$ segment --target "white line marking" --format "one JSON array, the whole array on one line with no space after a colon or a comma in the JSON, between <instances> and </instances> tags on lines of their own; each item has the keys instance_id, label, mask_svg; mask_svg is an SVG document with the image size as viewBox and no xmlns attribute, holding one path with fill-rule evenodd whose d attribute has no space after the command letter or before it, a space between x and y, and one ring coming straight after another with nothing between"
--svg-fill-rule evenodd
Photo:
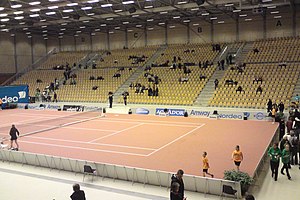
<instances>
[{"instance_id":1,"label":"white line marking","mask_svg":"<svg viewBox=\"0 0 300 200\"><path fill-rule=\"evenodd\" d=\"M139 126L143 125L145 124L142 123L138 124L134 126L124 129L121 130L111 134L98 138L95 139L88 142L88 143L92 143L99 140L109 137L111 137L112 136L128 130L135 128Z\"/></svg>"},{"instance_id":2,"label":"white line marking","mask_svg":"<svg viewBox=\"0 0 300 200\"><path fill-rule=\"evenodd\" d=\"M62 127L60 128L67 129L73 129L77 130L75 129L82 130L96 131L111 132L115 132L119 130L114 130L100 129L86 128L76 127L72 127L68 126L66 127ZM46 127L50 127L52 126L46 125L35 125L34 126Z\"/></svg>"},{"instance_id":3,"label":"white line marking","mask_svg":"<svg viewBox=\"0 0 300 200\"><path fill-rule=\"evenodd\" d=\"M24 141L20 141L20 143L27 143L41 145L47 146L58 147L73 149L77 149L84 150L100 152L112 153L121 154L130 155L146 157L148 155L141 154L131 153L115 151L105 150L93 149L80 147L68 146L63 145L49 144L36 142Z\"/></svg>"},{"instance_id":4,"label":"white line marking","mask_svg":"<svg viewBox=\"0 0 300 200\"><path fill-rule=\"evenodd\" d=\"M154 125L172 126L187 127L198 127L199 123L196 124L198 125L190 125L178 124L178 122L162 123L158 121L152 121L155 123L146 122L142 122L143 124ZM92 121L96 121L103 122L103 121L111 123L121 122L122 123L127 123L132 124L141 123L140 120L134 121L129 120L129 121L118 120L108 119L106 120L102 119L100 120L90 120ZM146 121L145 119L144 121Z\"/></svg>"},{"instance_id":5,"label":"white line marking","mask_svg":"<svg viewBox=\"0 0 300 200\"><path fill-rule=\"evenodd\" d=\"M206 124L203 124L195 128L183 135L170 142L163 146L157 149L149 154L147 155L150 156L166 147L176 142L184 137L197 130L204 126Z\"/></svg>"},{"instance_id":6,"label":"white line marking","mask_svg":"<svg viewBox=\"0 0 300 200\"><path fill-rule=\"evenodd\" d=\"M132 149L151 150L150 151L156 150L157 149L150 148L138 147L122 145L118 145L102 143L92 143L79 141L69 140L60 139L44 137L28 136L25 137L27 138L31 138L36 139L47 140L58 141L65 142L76 143L83 144L87 144L91 145L90 144L98 146L105 146L118 147Z\"/></svg>"}]
</instances>

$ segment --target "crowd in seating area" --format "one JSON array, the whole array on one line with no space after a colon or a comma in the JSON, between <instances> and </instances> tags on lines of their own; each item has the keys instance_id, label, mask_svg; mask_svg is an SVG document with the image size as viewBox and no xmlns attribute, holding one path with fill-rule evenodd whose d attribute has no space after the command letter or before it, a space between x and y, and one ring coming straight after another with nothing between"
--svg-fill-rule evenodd
<instances>
[{"instance_id":1,"label":"crowd in seating area","mask_svg":"<svg viewBox=\"0 0 300 200\"><path fill-rule=\"evenodd\" d=\"M209 104L212 106L233 107L258 108L265 108L267 100L271 98L276 102L283 101L287 105L288 105L298 79L300 71L299 64L288 64L286 68L279 67L277 64L247 64L243 69L242 67L243 73L233 67L229 68L220 82Z\"/></svg>"},{"instance_id":2,"label":"crowd in seating area","mask_svg":"<svg viewBox=\"0 0 300 200\"><path fill-rule=\"evenodd\" d=\"M254 41L253 50L249 51L247 57L244 62L249 63L254 63L275 62L279 63L286 62L291 62L300 61L300 56L299 58L300 50L300 38L298 37L289 37L287 38L283 37L285 38L275 38L263 40L259 40L255 42Z\"/></svg>"},{"instance_id":3,"label":"crowd in seating area","mask_svg":"<svg viewBox=\"0 0 300 200\"><path fill-rule=\"evenodd\" d=\"M57 91L57 95L61 101L73 101L96 102L107 102L109 92L115 92L128 78L135 70L134 69L128 70L131 68L108 68L104 69L83 69L76 71L76 84L68 84L71 79Z\"/></svg>"},{"instance_id":4,"label":"crowd in seating area","mask_svg":"<svg viewBox=\"0 0 300 200\"><path fill-rule=\"evenodd\" d=\"M49 69L60 70L64 70L66 67L66 63L71 63L69 64L77 63L85 57L88 53L86 52L60 52L58 53L53 55L44 62L39 68L42 69Z\"/></svg>"},{"instance_id":5,"label":"crowd in seating area","mask_svg":"<svg viewBox=\"0 0 300 200\"><path fill-rule=\"evenodd\" d=\"M136 81L136 83L132 83L128 91L129 94L128 101L130 103L157 104L182 105L192 105L195 100L205 85L208 80L212 75L217 67L213 66L210 66L206 68L199 68L199 66L193 66L189 67L185 66L185 67L180 69L176 68L177 69L166 67L151 67L146 70ZM123 102L123 98L119 98L119 103Z\"/></svg>"},{"instance_id":6,"label":"crowd in seating area","mask_svg":"<svg viewBox=\"0 0 300 200\"><path fill-rule=\"evenodd\" d=\"M220 51L213 50L211 44L183 44L179 45L175 44L173 45L169 45L168 47L158 58L152 65L153 67L157 66L164 67L169 67L174 65L175 63L178 67L181 66L195 66L200 64L198 63L204 63L208 62L211 63L219 52ZM222 48L221 44L219 47Z\"/></svg>"},{"instance_id":7,"label":"crowd in seating area","mask_svg":"<svg viewBox=\"0 0 300 200\"><path fill-rule=\"evenodd\" d=\"M136 67L143 66L146 62L155 52L158 48L158 46L149 46L151 47L140 48L120 49L108 51L102 54L101 58L95 63L99 68L116 67Z\"/></svg>"}]
</instances>

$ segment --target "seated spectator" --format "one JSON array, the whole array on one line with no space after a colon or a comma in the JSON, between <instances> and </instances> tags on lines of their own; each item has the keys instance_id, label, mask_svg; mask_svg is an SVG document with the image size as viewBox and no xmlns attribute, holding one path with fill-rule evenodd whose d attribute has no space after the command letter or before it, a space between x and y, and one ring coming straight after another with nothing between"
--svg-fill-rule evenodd
<instances>
[{"instance_id":1,"label":"seated spectator","mask_svg":"<svg viewBox=\"0 0 300 200\"><path fill-rule=\"evenodd\" d=\"M129 86L132 90L134 86L134 83L132 81Z\"/></svg>"},{"instance_id":2,"label":"seated spectator","mask_svg":"<svg viewBox=\"0 0 300 200\"><path fill-rule=\"evenodd\" d=\"M89 80L95 80L95 77L94 76L90 76Z\"/></svg>"},{"instance_id":3,"label":"seated spectator","mask_svg":"<svg viewBox=\"0 0 300 200\"><path fill-rule=\"evenodd\" d=\"M154 86L153 92L153 96L158 96L159 95L159 91L158 87L156 87Z\"/></svg>"},{"instance_id":4,"label":"seated spectator","mask_svg":"<svg viewBox=\"0 0 300 200\"><path fill-rule=\"evenodd\" d=\"M259 91L261 95L262 94L262 90L261 86L259 86L256 91L256 95Z\"/></svg>"},{"instance_id":5,"label":"seated spectator","mask_svg":"<svg viewBox=\"0 0 300 200\"><path fill-rule=\"evenodd\" d=\"M253 80L253 85L255 82L258 83L258 77L256 75Z\"/></svg>"},{"instance_id":6,"label":"seated spectator","mask_svg":"<svg viewBox=\"0 0 300 200\"><path fill-rule=\"evenodd\" d=\"M93 69L97 69L96 64L97 63L93 63L92 68Z\"/></svg>"},{"instance_id":7,"label":"seated spectator","mask_svg":"<svg viewBox=\"0 0 300 200\"><path fill-rule=\"evenodd\" d=\"M258 48L254 48L253 50L254 54L258 54L260 51L259 52Z\"/></svg>"},{"instance_id":8,"label":"seated spectator","mask_svg":"<svg viewBox=\"0 0 300 200\"><path fill-rule=\"evenodd\" d=\"M198 65L200 69L202 66L202 64L200 60Z\"/></svg>"},{"instance_id":9,"label":"seated spectator","mask_svg":"<svg viewBox=\"0 0 300 200\"><path fill-rule=\"evenodd\" d=\"M76 81L75 78L72 77L70 84L71 85L76 85Z\"/></svg>"},{"instance_id":10,"label":"seated spectator","mask_svg":"<svg viewBox=\"0 0 300 200\"><path fill-rule=\"evenodd\" d=\"M153 91L151 87L148 87L148 96L153 96Z\"/></svg>"},{"instance_id":11,"label":"seated spectator","mask_svg":"<svg viewBox=\"0 0 300 200\"><path fill-rule=\"evenodd\" d=\"M225 85L233 85L234 83L235 82L231 79L227 79L225 82Z\"/></svg>"},{"instance_id":12,"label":"seated spectator","mask_svg":"<svg viewBox=\"0 0 300 200\"><path fill-rule=\"evenodd\" d=\"M277 65L282 68L283 67L287 68L285 67L287 67L287 63L284 61L281 62Z\"/></svg>"},{"instance_id":13,"label":"seated spectator","mask_svg":"<svg viewBox=\"0 0 300 200\"><path fill-rule=\"evenodd\" d=\"M176 69L176 63L173 63L170 67L170 69Z\"/></svg>"},{"instance_id":14,"label":"seated spectator","mask_svg":"<svg viewBox=\"0 0 300 200\"><path fill-rule=\"evenodd\" d=\"M238 67L238 74L242 74L244 71L241 67Z\"/></svg>"},{"instance_id":15,"label":"seated spectator","mask_svg":"<svg viewBox=\"0 0 300 200\"><path fill-rule=\"evenodd\" d=\"M94 86L93 85L92 90L97 90L98 88L98 86Z\"/></svg>"},{"instance_id":16,"label":"seated spectator","mask_svg":"<svg viewBox=\"0 0 300 200\"><path fill-rule=\"evenodd\" d=\"M140 88L142 87L138 86L137 85L135 92L135 93L139 93L140 92Z\"/></svg>"},{"instance_id":17,"label":"seated spectator","mask_svg":"<svg viewBox=\"0 0 300 200\"><path fill-rule=\"evenodd\" d=\"M144 93L144 90L147 88L143 85L140 89L140 93Z\"/></svg>"},{"instance_id":18,"label":"seated spectator","mask_svg":"<svg viewBox=\"0 0 300 200\"><path fill-rule=\"evenodd\" d=\"M121 67L117 70L120 71L124 71L126 69L123 67Z\"/></svg>"},{"instance_id":19,"label":"seated spectator","mask_svg":"<svg viewBox=\"0 0 300 200\"><path fill-rule=\"evenodd\" d=\"M204 80L208 77L204 76L206 75L200 74L200 81L203 79Z\"/></svg>"},{"instance_id":20,"label":"seated spectator","mask_svg":"<svg viewBox=\"0 0 300 200\"><path fill-rule=\"evenodd\" d=\"M41 83L44 82L40 79L37 79L36 82L37 83Z\"/></svg>"},{"instance_id":21,"label":"seated spectator","mask_svg":"<svg viewBox=\"0 0 300 200\"><path fill-rule=\"evenodd\" d=\"M114 64L118 64L118 60L114 60Z\"/></svg>"},{"instance_id":22,"label":"seated spectator","mask_svg":"<svg viewBox=\"0 0 300 200\"><path fill-rule=\"evenodd\" d=\"M183 83L184 82L188 82L188 77L180 77L179 80L179 82Z\"/></svg>"},{"instance_id":23,"label":"seated spectator","mask_svg":"<svg viewBox=\"0 0 300 200\"><path fill-rule=\"evenodd\" d=\"M259 82L262 84L263 79L262 78L260 75L257 80L257 84Z\"/></svg>"},{"instance_id":24,"label":"seated spectator","mask_svg":"<svg viewBox=\"0 0 300 200\"><path fill-rule=\"evenodd\" d=\"M127 69L130 71L133 69L130 67Z\"/></svg>"},{"instance_id":25,"label":"seated spectator","mask_svg":"<svg viewBox=\"0 0 300 200\"><path fill-rule=\"evenodd\" d=\"M178 67L181 71L182 68L182 64L183 63L179 62Z\"/></svg>"},{"instance_id":26,"label":"seated spectator","mask_svg":"<svg viewBox=\"0 0 300 200\"><path fill-rule=\"evenodd\" d=\"M183 68L185 74L187 74L191 73L191 70L185 66Z\"/></svg>"},{"instance_id":27,"label":"seated spectator","mask_svg":"<svg viewBox=\"0 0 300 200\"><path fill-rule=\"evenodd\" d=\"M120 73L116 73L113 75L113 79L114 77L117 78L121 77L121 74Z\"/></svg>"},{"instance_id":28,"label":"seated spectator","mask_svg":"<svg viewBox=\"0 0 300 200\"><path fill-rule=\"evenodd\" d=\"M242 88L242 86L238 86L238 89L237 87L236 93L238 92L242 93L241 92L245 93L245 92Z\"/></svg>"},{"instance_id":29,"label":"seated spectator","mask_svg":"<svg viewBox=\"0 0 300 200\"><path fill-rule=\"evenodd\" d=\"M97 80L103 80L105 79L101 76L99 76L98 75Z\"/></svg>"},{"instance_id":30,"label":"seated spectator","mask_svg":"<svg viewBox=\"0 0 300 200\"><path fill-rule=\"evenodd\" d=\"M147 65L145 69L145 71L150 71L151 69L151 67Z\"/></svg>"}]
</instances>

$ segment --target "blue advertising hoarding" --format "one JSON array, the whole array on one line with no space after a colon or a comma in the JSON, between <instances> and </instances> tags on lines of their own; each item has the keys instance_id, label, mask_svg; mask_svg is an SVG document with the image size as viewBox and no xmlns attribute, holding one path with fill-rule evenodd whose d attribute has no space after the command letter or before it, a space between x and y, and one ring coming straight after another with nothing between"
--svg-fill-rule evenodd
<instances>
[{"instance_id":1,"label":"blue advertising hoarding","mask_svg":"<svg viewBox=\"0 0 300 200\"><path fill-rule=\"evenodd\" d=\"M0 89L0 97L2 100L4 107L6 104L15 103L29 103L29 90L28 85L21 85L19 86L1 86Z\"/></svg>"}]
</instances>

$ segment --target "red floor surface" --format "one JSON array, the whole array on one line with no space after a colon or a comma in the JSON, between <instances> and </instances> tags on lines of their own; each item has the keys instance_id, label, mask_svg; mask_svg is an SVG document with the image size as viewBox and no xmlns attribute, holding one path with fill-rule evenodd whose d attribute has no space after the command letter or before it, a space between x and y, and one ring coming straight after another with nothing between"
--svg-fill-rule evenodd
<instances>
[{"instance_id":1,"label":"red floor surface","mask_svg":"<svg viewBox=\"0 0 300 200\"><path fill-rule=\"evenodd\" d=\"M184 170L186 174L195 175L202 175L202 152L207 151L210 164L210 172L215 174L216 178L222 178L224 170L233 169L234 165L230 155L238 143L244 155L244 160L241 165L241 170L253 175L256 167L279 125L268 122L259 121L213 120L198 118L166 117L139 115L120 115L110 114L103 118L98 118L84 122L19 138L20 147L21 151L65 157L84 160L130 166L148 169L176 172L180 168ZM9 126L14 123L19 130L23 134L57 125L57 123L67 123L89 118L87 115L79 115L69 112L24 110L6 110L0 112L0 136L8 138ZM45 124L42 120L49 120ZM31 123L24 127L24 123Z\"/></svg>"}]
</instances>

